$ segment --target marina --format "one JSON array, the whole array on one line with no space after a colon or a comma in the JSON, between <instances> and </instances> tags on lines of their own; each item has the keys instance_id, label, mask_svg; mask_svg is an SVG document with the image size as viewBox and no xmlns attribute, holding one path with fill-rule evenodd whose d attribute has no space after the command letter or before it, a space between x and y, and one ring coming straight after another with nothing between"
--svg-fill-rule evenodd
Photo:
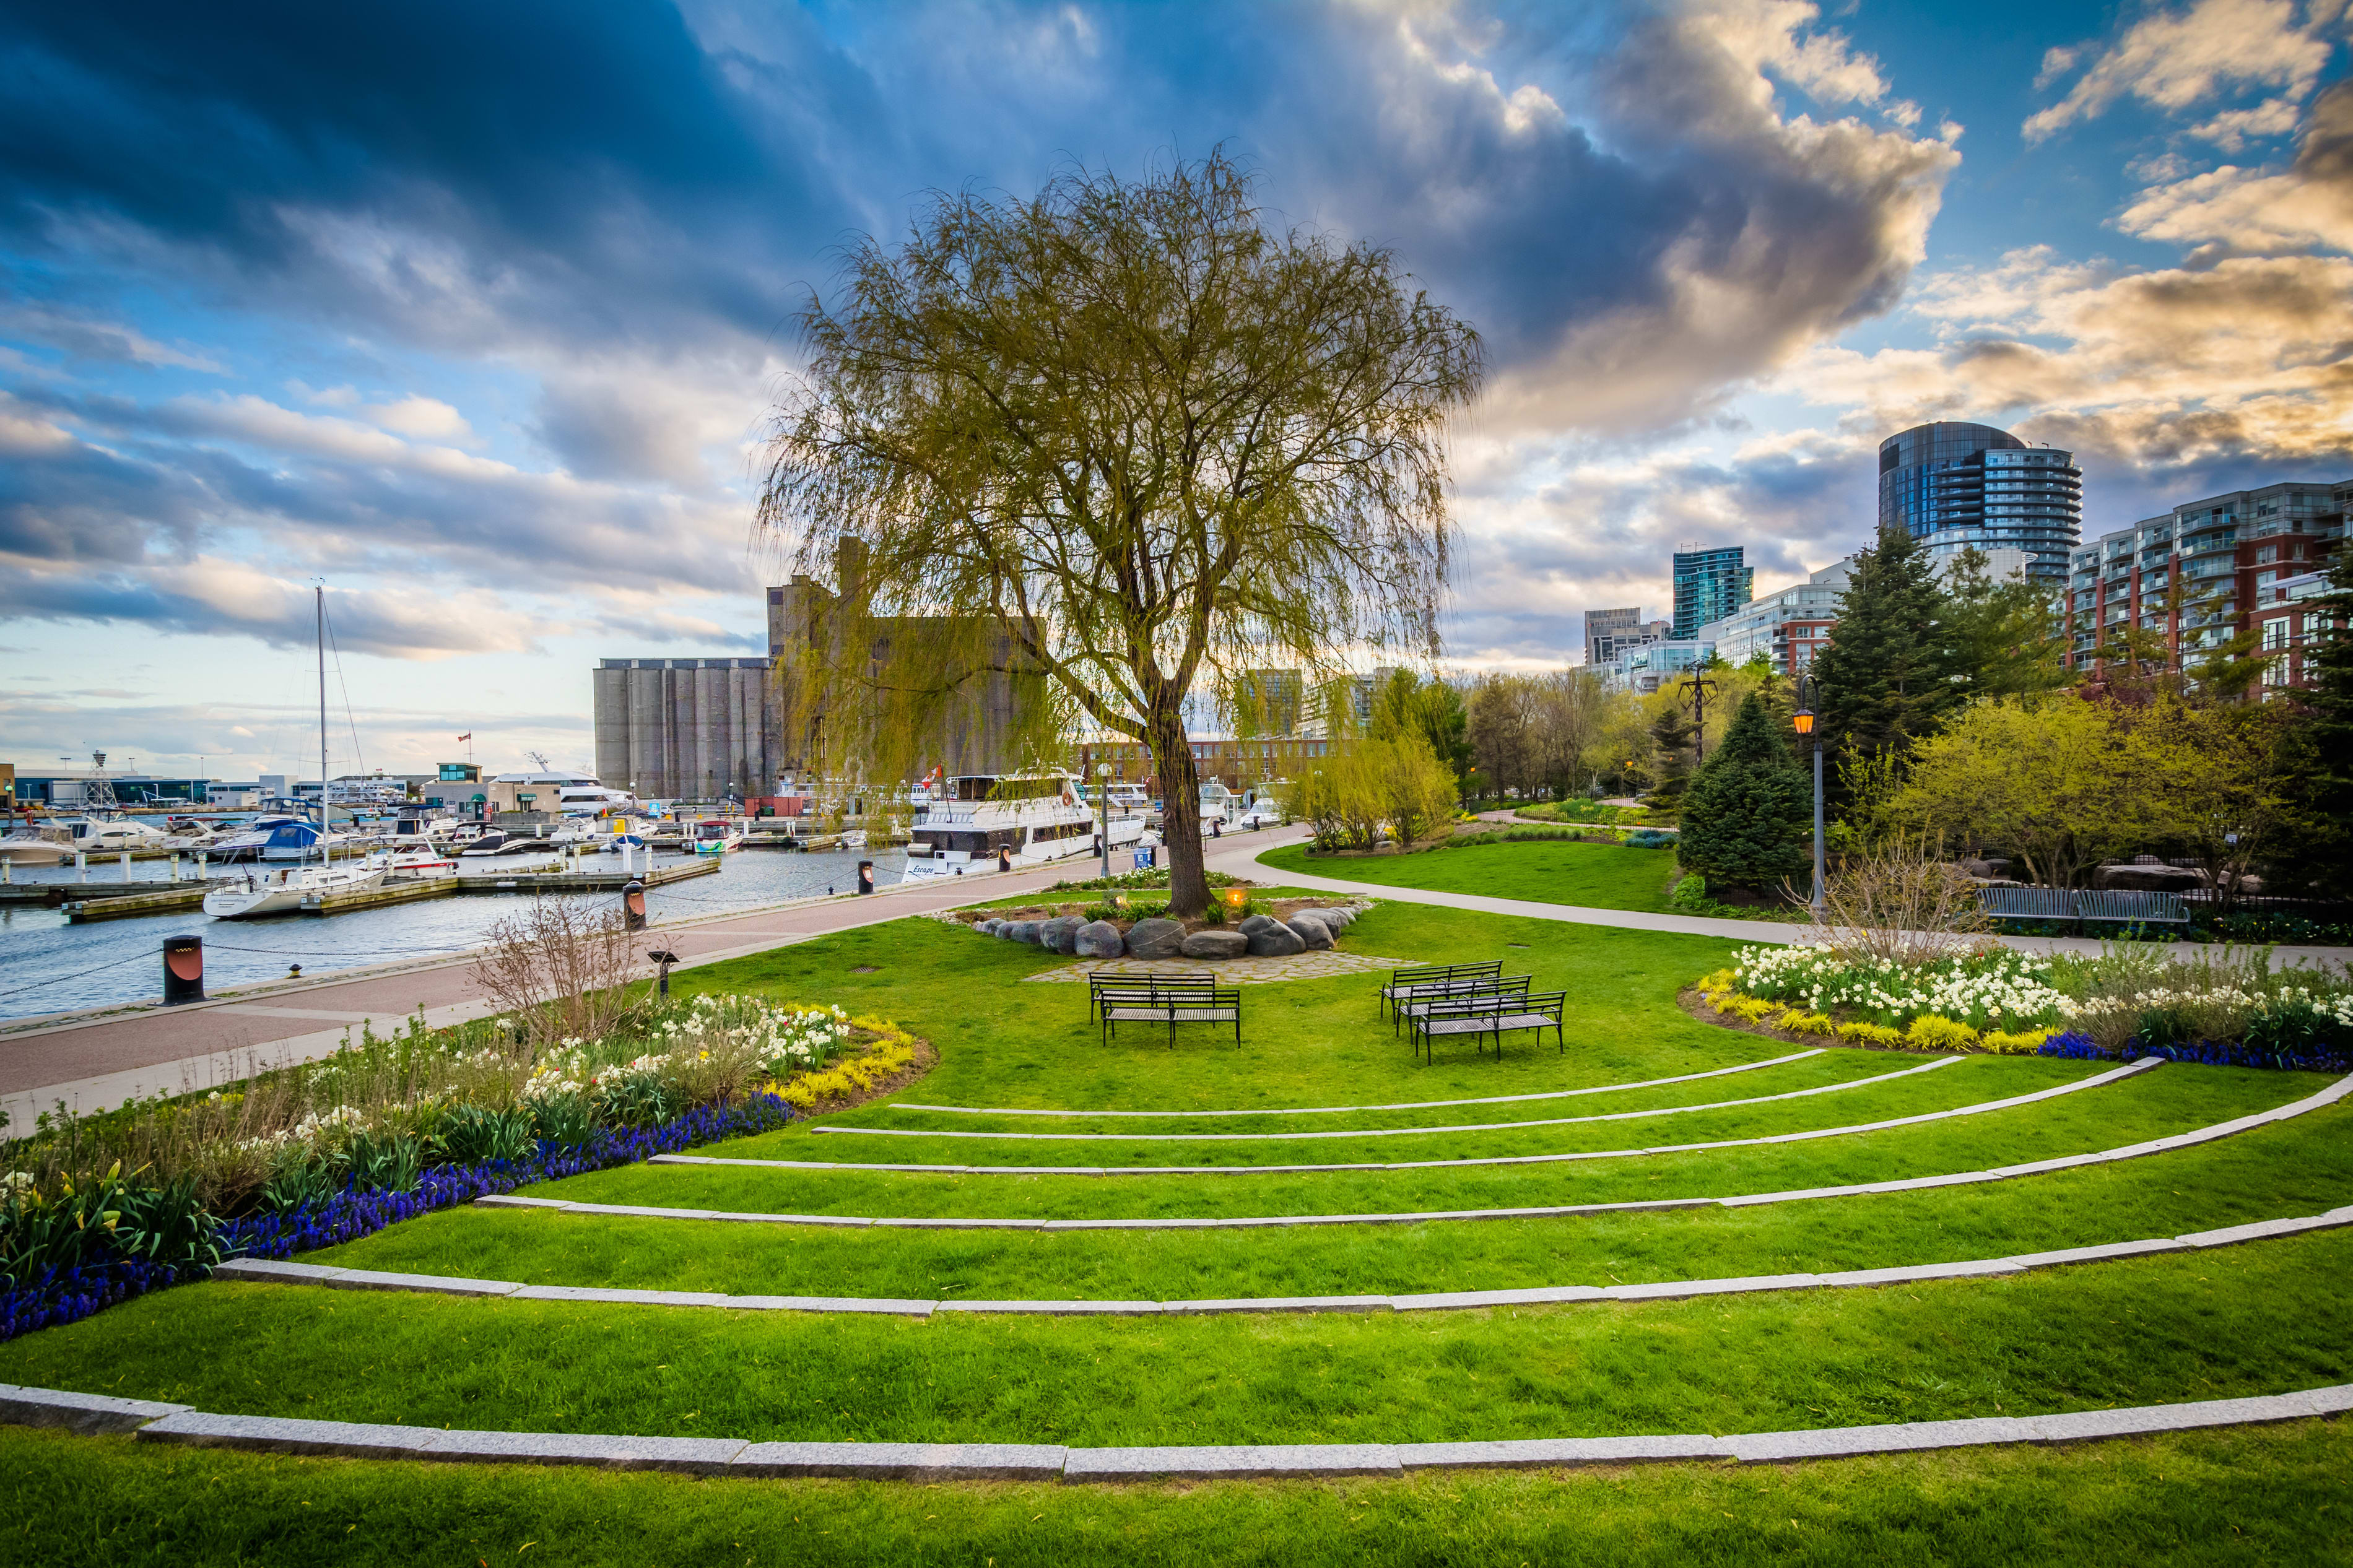
<instances>
[{"instance_id":1,"label":"marina","mask_svg":"<svg viewBox=\"0 0 2353 1568\"><path fill-rule=\"evenodd\" d=\"M204 939L206 984L216 990L283 977L295 963L312 975L461 952L487 942L491 928L536 894L611 908L628 881L615 856L587 857L583 869L531 880L501 876L466 879L461 889L412 893L397 882L317 915L304 910L252 920L221 921L193 904L140 917L71 921L63 904L70 899L96 909L120 899L202 896L203 885L123 878L120 867L90 868L89 883L76 884L72 867L17 868L11 893L58 894L58 907L24 898L0 903L0 1021L124 1004L157 994L162 939L190 934ZM642 853L634 858L635 879L647 882L648 916L654 924L720 915L854 891L860 860L871 859L878 888L903 880L904 853L877 851L695 857L664 855L649 874Z\"/></svg>"}]
</instances>

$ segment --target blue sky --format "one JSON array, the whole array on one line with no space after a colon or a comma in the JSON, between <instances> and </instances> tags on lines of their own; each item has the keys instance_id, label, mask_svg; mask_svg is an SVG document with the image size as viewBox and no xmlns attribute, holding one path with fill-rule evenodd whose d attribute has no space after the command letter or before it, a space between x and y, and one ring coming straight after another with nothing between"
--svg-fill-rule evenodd
<instances>
[{"instance_id":1,"label":"blue sky","mask_svg":"<svg viewBox=\"0 0 2353 1568\"><path fill-rule=\"evenodd\" d=\"M2094 531L2240 483L2353 476L2346 346L2353 332L2353 107L2344 0L1821 8L1798 0L1643 5L400 5L7 6L0 19L0 757L31 767L100 748L145 767L243 775L315 755L309 584L323 578L337 634L333 766L428 766L470 729L485 762L588 756L588 669L597 657L756 654L771 556L752 535L749 483L767 397L794 363L790 314L851 233L899 231L929 190L971 184L1026 194L1074 160L1125 173L1222 143L1251 162L1279 217L1383 243L1488 338L1492 386L1461 432L1451 659L1469 668L1539 668L1574 658L1585 607L1664 600L1667 554L1680 542L1746 543L1763 590L1866 541L1878 437L1924 417L1980 418L2080 452Z\"/></svg>"}]
</instances>

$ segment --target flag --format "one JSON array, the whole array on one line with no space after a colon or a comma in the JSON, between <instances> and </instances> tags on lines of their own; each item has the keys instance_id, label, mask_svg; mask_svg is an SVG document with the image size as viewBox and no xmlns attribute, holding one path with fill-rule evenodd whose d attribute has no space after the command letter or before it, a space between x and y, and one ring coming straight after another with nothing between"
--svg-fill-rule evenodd
<instances>
[{"instance_id":1,"label":"flag","mask_svg":"<svg viewBox=\"0 0 2353 1568\"><path fill-rule=\"evenodd\" d=\"M461 742L470 742L472 738L471 732L467 732L456 738Z\"/></svg>"}]
</instances>

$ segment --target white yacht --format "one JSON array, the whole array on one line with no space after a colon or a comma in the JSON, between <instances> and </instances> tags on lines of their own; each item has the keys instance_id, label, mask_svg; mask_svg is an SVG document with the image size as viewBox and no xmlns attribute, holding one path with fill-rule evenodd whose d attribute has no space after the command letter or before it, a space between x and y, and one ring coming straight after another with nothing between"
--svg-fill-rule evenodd
<instances>
[{"instance_id":1,"label":"white yacht","mask_svg":"<svg viewBox=\"0 0 2353 1568\"><path fill-rule=\"evenodd\" d=\"M397 845L371 853L365 863L369 867L382 868L386 883L396 883L429 880L458 876L459 868L458 859L427 845Z\"/></svg>"},{"instance_id":2,"label":"white yacht","mask_svg":"<svg viewBox=\"0 0 2353 1568\"><path fill-rule=\"evenodd\" d=\"M693 826L692 836L688 847L697 855L722 855L743 849L745 837L739 825L731 819L712 818L697 821Z\"/></svg>"},{"instance_id":3,"label":"white yacht","mask_svg":"<svg viewBox=\"0 0 2353 1568\"><path fill-rule=\"evenodd\" d=\"M382 886L386 879L386 868L356 863L340 865L300 866L273 870L256 869L238 879L216 884L206 892L202 904L205 912L221 920L300 912L307 897L317 894L364 891Z\"/></svg>"},{"instance_id":4,"label":"white yacht","mask_svg":"<svg viewBox=\"0 0 2353 1568\"><path fill-rule=\"evenodd\" d=\"M905 875L912 880L997 869L1003 859L1018 868L1093 853L1103 822L1081 797L1073 779L1060 773L1010 776L973 775L944 779L937 785L913 823ZM1139 842L1145 824L1140 812L1115 810L1109 819L1109 845L1114 849Z\"/></svg>"}]
</instances>

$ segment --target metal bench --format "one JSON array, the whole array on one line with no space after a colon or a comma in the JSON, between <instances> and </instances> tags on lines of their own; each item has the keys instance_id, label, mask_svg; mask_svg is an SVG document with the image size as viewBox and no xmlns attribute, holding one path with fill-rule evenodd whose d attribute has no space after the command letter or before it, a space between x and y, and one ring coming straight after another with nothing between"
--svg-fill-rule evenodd
<instances>
[{"instance_id":1,"label":"metal bench","mask_svg":"<svg viewBox=\"0 0 2353 1568\"><path fill-rule=\"evenodd\" d=\"M1379 994L1385 1008L1405 1000L1468 994L1501 975L1501 959L1464 964L1412 966L1395 969Z\"/></svg>"},{"instance_id":2,"label":"metal bench","mask_svg":"<svg viewBox=\"0 0 2353 1568\"><path fill-rule=\"evenodd\" d=\"M2119 890L2116 891L2082 891L2075 894L2076 918L2079 921L2100 921L2125 924L2188 924L2189 917L2179 894L2159 891Z\"/></svg>"},{"instance_id":3,"label":"metal bench","mask_svg":"<svg viewBox=\"0 0 2353 1568\"><path fill-rule=\"evenodd\" d=\"M2127 890L2107 891L2037 888L1985 888L1977 892L1979 911L1995 919L2133 924L2188 924L2189 917L2179 895L2167 892Z\"/></svg>"},{"instance_id":4,"label":"metal bench","mask_svg":"<svg viewBox=\"0 0 2353 1568\"><path fill-rule=\"evenodd\" d=\"M1448 1001L1500 994L1526 995L1531 983L1531 976L1482 976L1473 984L1439 995L1421 996L1398 1000L1392 1007L1393 1038L1403 1021L1423 1016L1430 1007L1442 1005Z\"/></svg>"},{"instance_id":5,"label":"metal bench","mask_svg":"<svg viewBox=\"0 0 2353 1568\"><path fill-rule=\"evenodd\" d=\"M1147 976L1135 984L1106 984L1093 994L1093 1004L1100 1020L1103 1044L1114 1038L1118 1022L1166 1023L1172 1050L1178 1023L1233 1023L1236 1047L1240 1047L1240 989L1218 987L1213 980Z\"/></svg>"},{"instance_id":6,"label":"metal bench","mask_svg":"<svg viewBox=\"0 0 2353 1568\"><path fill-rule=\"evenodd\" d=\"M1992 918L2028 920L2069 921L2075 919L2073 895L2069 889L2021 887L1978 889L1976 896L1979 911Z\"/></svg>"},{"instance_id":7,"label":"metal bench","mask_svg":"<svg viewBox=\"0 0 2353 1568\"><path fill-rule=\"evenodd\" d=\"M1493 1036L1500 1061L1503 1051L1502 1035L1506 1031L1555 1029L1557 1046L1565 1053L1563 1021L1566 992L1522 994L1496 994L1433 1001L1413 1021L1417 1040L1427 1059L1433 1061L1436 1037L1469 1035L1477 1040Z\"/></svg>"}]
</instances>

